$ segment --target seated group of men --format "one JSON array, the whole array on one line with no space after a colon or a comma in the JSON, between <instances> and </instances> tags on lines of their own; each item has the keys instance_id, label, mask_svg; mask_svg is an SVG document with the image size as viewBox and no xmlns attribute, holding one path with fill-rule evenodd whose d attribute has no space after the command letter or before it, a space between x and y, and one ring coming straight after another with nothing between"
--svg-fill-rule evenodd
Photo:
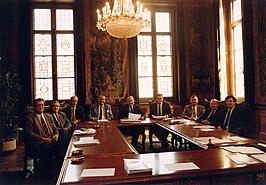
<instances>
[{"instance_id":1,"label":"seated group of men","mask_svg":"<svg viewBox=\"0 0 266 185\"><path fill-rule=\"evenodd\" d=\"M50 167L52 157L56 155L63 156L65 152L74 129L76 125L79 121L85 120L85 114L82 106L78 105L78 96L72 96L67 107L60 111L60 105L58 101L52 101L50 108L51 112L45 113L45 101L41 98L34 100L35 113L29 116L27 119L25 127L25 137L34 150L40 161L46 168ZM210 109L205 111L205 107L201 105L198 105L198 98L194 94L190 99L190 104L186 105L181 115L181 117L195 120L204 124L209 124L230 132L241 134L244 130L248 128L248 121L246 118L246 114L236 103L236 98L232 96L225 97L225 106L221 106L219 101L215 99L210 100ZM105 119L110 120L114 118L111 108L111 105L105 103L105 96L101 94L98 98L98 102L91 105L89 113L89 120L97 121L99 119ZM163 100L163 94L156 94L155 101L149 104L149 117L154 118L157 116L164 116L165 118L169 118L173 116L172 109L170 103ZM127 103L122 105L119 110L119 114L118 119L128 118L129 113L139 114L141 115L140 120L144 120L145 116L139 106L136 103L132 95L127 98ZM150 128L150 134L155 134L162 143L162 148L168 145L167 139L169 132L157 125ZM132 127L130 133L132 136L132 145L136 147L139 135L144 131L137 128Z\"/></svg>"}]
</instances>

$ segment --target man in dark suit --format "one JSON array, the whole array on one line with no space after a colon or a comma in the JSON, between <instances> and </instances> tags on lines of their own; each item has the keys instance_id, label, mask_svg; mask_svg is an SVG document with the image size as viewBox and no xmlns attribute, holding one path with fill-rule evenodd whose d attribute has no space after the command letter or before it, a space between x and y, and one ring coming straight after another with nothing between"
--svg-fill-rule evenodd
<instances>
[{"instance_id":1,"label":"man in dark suit","mask_svg":"<svg viewBox=\"0 0 266 185\"><path fill-rule=\"evenodd\" d=\"M127 119L129 115L129 113L138 114L140 114L141 115L139 119L144 121L145 117L139 106L140 105L135 104L135 101L133 96L128 96L127 99L127 103L126 103L120 106L118 119ZM130 135L132 136L132 140L131 142L134 147L136 147L138 142L138 139L140 134L144 134L144 127L138 126L131 126L129 127L125 127L121 128L122 133L125 135Z\"/></svg>"},{"instance_id":2,"label":"man in dark suit","mask_svg":"<svg viewBox=\"0 0 266 185\"><path fill-rule=\"evenodd\" d=\"M61 139L66 148L67 147L73 131L73 128L69 120L64 112L60 111L60 104L57 100L53 100L51 104L51 110L50 114L52 115L53 119L54 122L58 129L59 133L59 139Z\"/></svg>"},{"instance_id":3,"label":"man in dark suit","mask_svg":"<svg viewBox=\"0 0 266 185\"><path fill-rule=\"evenodd\" d=\"M157 94L155 97L155 102L150 103L149 108L149 117L151 118L155 118L158 116L164 116L164 118L172 117L172 109L170 103L167 102L163 100L163 95L161 94ZM154 125L154 126L150 128L150 135L155 134L158 139L162 141L162 147L164 148L168 146L168 142L167 139L169 132L166 130L157 125ZM151 137L150 138L151 140Z\"/></svg>"},{"instance_id":4,"label":"man in dark suit","mask_svg":"<svg viewBox=\"0 0 266 185\"><path fill-rule=\"evenodd\" d=\"M70 98L69 105L63 109L63 111L66 115L69 120L70 120L72 125L74 126L80 121L81 121L85 120L85 116L83 107L77 104L78 102L78 98L77 96L73 96Z\"/></svg>"},{"instance_id":5,"label":"man in dark suit","mask_svg":"<svg viewBox=\"0 0 266 185\"><path fill-rule=\"evenodd\" d=\"M203 115L198 118L197 121L198 122L209 125L216 126L218 125L218 121L221 114L224 110L225 107L222 105L220 105L220 101L216 99L212 99L210 102L210 108L205 111Z\"/></svg>"},{"instance_id":6,"label":"man in dark suit","mask_svg":"<svg viewBox=\"0 0 266 185\"><path fill-rule=\"evenodd\" d=\"M90 110L89 119L94 121L106 119L109 120L113 119L113 114L111 109L111 105L105 103L106 97L103 95L99 95L98 99L98 103L95 103L91 105Z\"/></svg>"},{"instance_id":7,"label":"man in dark suit","mask_svg":"<svg viewBox=\"0 0 266 185\"><path fill-rule=\"evenodd\" d=\"M237 134L242 135L247 135L249 130L249 110L242 107L244 106L241 105L236 103L237 101L235 97L231 95L225 98L225 101L227 108L223 113L221 117L219 125L221 126L222 130Z\"/></svg>"},{"instance_id":8,"label":"man in dark suit","mask_svg":"<svg viewBox=\"0 0 266 185\"><path fill-rule=\"evenodd\" d=\"M47 170L49 170L51 166L51 161L53 156L61 154L62 146L58 139L59 139L59 133L51 115L47 113L44 113L45 105L45 101L40 98L35 100L34 101L35 113L29 116L25 124L25 141L30 149L30 153L34 154L36 156L40 159L41 169L44 169L47 173Z\"/></svg>"}]
</instances>

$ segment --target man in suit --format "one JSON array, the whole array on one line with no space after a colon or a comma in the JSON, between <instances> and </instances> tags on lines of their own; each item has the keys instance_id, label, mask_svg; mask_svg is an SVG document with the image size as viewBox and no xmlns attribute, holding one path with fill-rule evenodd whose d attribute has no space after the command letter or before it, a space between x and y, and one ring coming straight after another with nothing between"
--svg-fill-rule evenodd
<instances>
[{"instance_id":1,"label":"man in suit","mask_svg":"<svg viewBox=\"0 0 266 185\"><path fill-rule=\"evenodd\" d=\"M139 119L144 121L145 117L139 106L140 105L135 104L135 101L133 96L128 96L127 99L127 103L126 103L120 106L118 119L127 119L129 115L129 113L138 114L140 114L141 115ZM132 126L128 127L122 127L121 130L124 135L130 135L132 136L132 140L131 142L134 147L136 147L138 142L139 135L144 133L145 130L144 127L136 126Z\"/></svg>"},{"instance_id":2,"label":"man in suit","mask_svg":"<svg viewBox=\"0 0 266 185\"><path fill-rule=\"evenodd\" d=\"M198 97L196 95L192 95L190 98L190 104L185 106L185 107L181 115L181 117L186 118L193 120L197 120L197 118L201 116L201 114L202 116L205 110L205 107L202 105L198 105Z\"/></svg>"},{"instance_id":3,"label":"man in suit","mask_svg":"<svg viewBox=\"0 0 266 185\"><path fill-rule=\"evenodd\" d=\"M77 104L78 102L78 97L74 95L70 98L69 105L63 109L63 111L66 115L69 120L70 120L72 125L74 126L80 121L81 121L85 120L85 116L83 107Z\"/></svg>"},{"instance_id":4,"label":"man in suit","mask_svg":"<svg viewBox=\"0 0 266 185\"><path fill-rule=\"evenodd\" d=\"M158 116L164 116L164 118L172 117L172 109L170 103L167 102L163 100L163 95L161 94L157 94L155 97L155 102L150 103L149 108L149 117L151 118L155 118ZM154 126L150 128L150 135L155 134L158 139L162 141L162 147L164 148L168 146L168 142L167 139L169 132L166 130L157 125L154 125ZM151 137L150 138L151 140Z\"/></svg>"},{"instance_id":5,"label":"man in suit","mask_svg":"<svg viewBox=\"0 0 266 185\"><path fill-rule=\"evenodd\" d=\"M50 114L52 115L53 119L53 120L55 124L58 129L59 133L59 139L61 139L66 148L67 147L73 131L73 128L69 120L64 112L60 111L60 103L56 100L55 100L51 102L51 110Z\"/></svg>"},{"instance_id":6,"label":"man in suit","mask_svg":"<svg viewBox=\"0 0 266 185\"><path fill-rule=\"evenodd\" d=\"M50 169L52 160L52 157L56 155L60 156L62 148L62 144L59 141L59 133L51 115L47 113L44 113L45 106L45 102L43 99L39 98L34 100L35 113L29 116L25 124L25 141L29 147L31 153L37 155L40 160L41 169L45 170L46 172Z\"/></svg>"},{"instance_id":7,"label":"man in suit","mask_svg":"<svg viewBox=\"0 0 266 185\"><path fill-rule=\"evenodd\" d=\"M198 122L209 125L216 126L218 125L218 120L222 113L224 109L224 106L222 105L220 105L220 101L216 99L212 99L210 102L210 108L203 112L205 113L197 119L197 123Z\"/></svg>"},{"instance_id":8,"label":"man in suit","mask_svg":"<svg viewBox=\"0 0 266 185\"><path fill-rule=\"evenodd\" d=\"M113 114L111 109L111 105L105 103L106 97L104 95L100 95L98 98L98 102L91 105L90 110L89 119L94 121L106 119L109 120L113 119Z\"/></svg>"},{"instance_id":9,"label":"man in suit","mask_svg":"<svg viewBox=\"0 0 266 185\"><path fill-rule=\"evenodd\" d=\"M245 108L241 105L236 103L237 101L235 97L231 95L230 95L225 98L226 107L227 107L221 116L221 117L219 125L221 126L222 130L237 134L242 135L247 135L249 130L249 110Z\"/></svg>"}]
</instances>

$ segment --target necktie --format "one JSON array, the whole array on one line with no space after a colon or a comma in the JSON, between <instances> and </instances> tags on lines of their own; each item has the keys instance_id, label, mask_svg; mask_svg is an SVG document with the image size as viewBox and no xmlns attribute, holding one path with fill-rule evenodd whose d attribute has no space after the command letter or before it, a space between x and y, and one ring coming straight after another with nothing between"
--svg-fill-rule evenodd
<instances>
[{"instance_id":1,"label":"necktie","mask_svg":"<svg viewBox=\"0 0 266 185\"><path fill-rule=\"evenodd\" d=\"M101 120L103 116L102 105L100 107L100 114L99 119Z\"/></svg>"},{"instance_id":2,"label":"necktie","mask_svg":"<svg viewBox=\"0 0 266 185\"><path fill-rule=\"evenodd\" d=\"M74 121L76 120L75 109L75 108L70 109L72 110L71 113L71 120Z\"/></svg>"},{"instance_id":3,"label":"necktie","mask_svg":"<svg viewBox=\"0 0 266 185\"><path fill-rule=\"evenodd\" d=\"M133 109L133 105L131 105L130 107L130 111L132 114L134 110Z\"/></svg>"},{"instance_id":4,"label":"necktie","mask_svg":"<svg viewBox=\"0 0 266 185\"><path fill-rule=\"evenodd\" d=\"M53 114L55 121L57 127L60 127L58 120L58 116L57 113L53 113Z\"/></svg>"},{"instance_id":5,"label":"necktie","mask_svg":"<svg viewBox=\"0 0 266 185\"><path fill-rule=\"evenodd\" d=\"M46 136L46 137L50 138L51 136L50 132L48 128L47 124L46 124L44 119L42 115L41 117L41 123L44 130L44 132Z\"/></svg>"},{"instance_id":6,"label":"necktie","mask_svg":"<svg viewBox=\"0 0 266 185\"><path fill-rule=\"evenodd\" d=\"M214 111L213 108L210 113L206 119L208 119L213 115Z\"/></svg>"},{"instance_id":7,"label":"necktie","mask_svg":"<svg viewBox=\"0 0 266 185\"><path fill-rule=\"evenodd\" d=\"M193 106L192 107L192 113L191 117L194 118L196 118L196 113L195 108L197 107Z\"/></svg>"},{"instance_id":8,"label":"necktie","mask_svg":"<svg viewBox=\"0 0 266 185\"><path fill-rule=\"evenodd\" d=\"M231 109L228 109L227 113L226 114L225 120L224 121L224 125L227 131L229 127L230 118L231 114Z\"/></svg>"},{"instance_id":9,"label":"necktie","mask_svg":"<svg viewBox=\"0 0 266 185\"><path fill-rule=\"evenodd\" d=\"M161 116L162 114L161 108L161 104L158 104L157 109L158 116Z\"/></svg>"}]
</instances>

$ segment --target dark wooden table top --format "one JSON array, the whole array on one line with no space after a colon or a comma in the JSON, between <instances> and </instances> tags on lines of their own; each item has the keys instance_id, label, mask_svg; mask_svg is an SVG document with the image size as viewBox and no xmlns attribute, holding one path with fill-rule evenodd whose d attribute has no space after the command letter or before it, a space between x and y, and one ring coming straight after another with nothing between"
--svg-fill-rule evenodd
<instances>
[{"instance_id":1,"label":"dark wooden table top","mask_svg":"<svg viewBox=\"0 0 266 185\"><path fill-rule=\"evenodd\" d=\"M73 142L77 140L81 136L73 136L70 142L69 146L58 180L57 184L97 184L138 183L146 183L158 181L161 182L166 182L189 178L200 178L231 174L241 174L245 173L252 174L266 170L266 164L261 162L255 164L239 165L233 162L227 157L231 153L217 147L207 149L186 151L157 153L143 154L138 154L132 146L128 143L120 132L117 126L120 125L118 121L112 121L109 123L103 123L102 128L98 128L95 137L100 140L101 144L77 148L73 147ZM165 122L158 123L165 128L182 134L189 138L192 137L214 136L221 139L229 136L229 133L221 133L218 130L212 133L203 133L190 127L192 125L182 125L170 125ZM135 158L143 160L147 165L153 169L152 173L135 174L129 175L125 172L123 160L125 158ZM108 177L79 177L84 169L97 169L99 168L115 168L115 175ZM188 162L192 162L201 169L174 171L168 171L164 164L185 163ZM72 163L69 157L74 149L82 149L83 151L84 161L77 163ZM87 122L79 123L79 127L91 127L93 126Z\"/></svg>"}]
</instances>

